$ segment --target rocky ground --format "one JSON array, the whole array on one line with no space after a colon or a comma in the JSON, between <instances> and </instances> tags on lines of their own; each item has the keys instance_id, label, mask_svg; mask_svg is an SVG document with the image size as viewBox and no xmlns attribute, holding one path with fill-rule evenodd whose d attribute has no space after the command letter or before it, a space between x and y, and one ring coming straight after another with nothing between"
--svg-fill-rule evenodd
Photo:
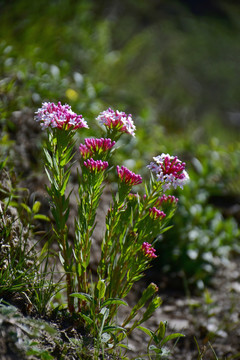
<instances>
[{"instance_id":1,"label":"rocky ground","mask_svg":"<svg viewBox=\"0 0 240 360\"><path fill-rule=\"evenodd\" d=\"M220 264L209 288L196 295L187 291L180 292L155 269L149 272L144 280L135 285L127 300L132 307L146 285L153 280L159 288L159 293L163 301L162 306L157 310L155 315L143 325L152 330L156 329L160 321L168 321L168 334L179 332L186 335L176 343L169 343L172 350L171 359L178 360L217 359L221 360L240 359L240 308L239 304L240 288L240 258L235 258ZM10 135L15 142L12 152L16 154L15 159L15 171L22 176L20 185L27 188L30 196L28 201L38 200L42 202L41 213L48 213L48 205L43 185L44 181L44 175L38 173L35 165L39 160L40 141L41 131L38 124L33 121L33 114L27 110L23 112L18 112L13 114L12 120L15 126ZM29 307L28 299L21 295L16 294L8 299L19 311L12 309L9 314L0 314L0 360L26 359L21 349L23 339L27 331L28 317L32 317L36 322L36 334L39 327L37 314ZM60 345L63 340L69 342L69 331L77 340L81 331L73 321L66 325L67 320L58 321L53 318L47 319L58 334ZM148 341L147 334L137 330L129 340L129 348L128 357L132 359L145 353ZM46 349L52 352L56 359L60 359L61 346L57 349L56 344L51 343L51 334L46 338L42 348L42 359L51 359L43 356ZM110 199L110 193L106 190L99 212L100 225ZM77 359L77 344L72 344L72 350L65 354L65 359ZM102 230L98 228L94 234L95 250L99 246ZM98 251L94 251L91 264L93 271L98 259ZM26 323L26 328L19 325L18 319L23 316ZM71 180L73 188L76 182L76 178L73 173ZM125 311L124 307L120 309L119 321L123 315ZM35 359L34 353L27 358ZM74 197L71 204L74 212ZM9 216L17 216L10 212Z\"/></svg>"},{"instance_id":2,"label":"rocky ground","mask_svg":"<svg viewBox=\"0 0 240 360\"><path fill-rule=\"evenodd\" d=\"M240 284L240 274L239 267L240 259L237 258L229 262L220 265L218 270L212 281L212 285L201 294L195 295L174 292L174 289L167 287L161 292L161 275L159 279L160 293L163 300L163 304L156 312L155 316L146 322L146 327L153 329L158 326L159 321L168 321L168 333L180 332L186 336L184 338L180 338L176 346L172 345L174 349L171 359L201 359L198 355L198 346L203 354L202 359L240 359L240 310L239 306ZM140 331L131 340L130 344L133 352L143 352L146 340Z\"/></svg>"}]
</instances>

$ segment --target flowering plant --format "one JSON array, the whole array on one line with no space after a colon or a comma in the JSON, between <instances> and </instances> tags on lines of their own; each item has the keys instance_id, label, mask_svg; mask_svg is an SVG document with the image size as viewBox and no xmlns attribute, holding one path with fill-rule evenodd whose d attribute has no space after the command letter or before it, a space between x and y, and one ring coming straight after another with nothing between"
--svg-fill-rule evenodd
<instances>
[{"instance_id":1,"label":"flowering plant","mask_svg":"<svg viewBox=\"0 0 240 360\"><path fill-rule=\"evenodd\" d=\"M98 328L98 334L107 334L108 341L116 341L116 333L123 332L118 337L119 342L135 328L152 315L153 311L161 304L157 286L152 284L143 292L142 297L121 326L113 327L113 321L119 305L126 304L123 300L132 288L133 284L143 276L144 272L150 265L152 259L157 257L154 245L158 240L160 234L169 229L167 225L175 211L178 199L171 195L166 195L165 191L171 188L182 187L189 180L184 164L176 157L164 154L155 157L148 167L152 173L150 181L145 186L145 194L143 194L140 186L143 180L141 175L134 173L124 166L116 166L116 172L118 183L117 192L113 194L112 201L106 216L106 229L102 239L100 260L97 269L97 278L95 282L91 280L89 267L93 232L96 226L96 214L109 169L109 163L115 143L124 133L135 136L135 127L131 115L109 109L101 113L96 119L106 128L106 136L99 139L93 138L86 138L83 143L79 145L80 158L78 176L77 215L75 219L75 238L71 244L68 237L69 231L68 219L69 215L69 197L71 192L66 195L74 152L74 135L77 131L89 127L81 115L76 115L69 105L54 104L45 102L37 112L35 119L40 122L42 129L48 132L48 141L44 148L45 160L45 168L50 184L47 189L50 199L52 215L54 219L53 232L59 246L59 257L64 269L66 280L67 305L70 313L78 313L85 324L91 328L95 335ZM141 319L135 321L131 327L127 327L130 321L134 319L138 311L150 298L151 300Z\"/></svg>"},{"instance_id":2,"label":"flowering plant","mask_svg":"<svg viewBox=\"0 0 240 360\"><path fill-rule=\"evenodd\" d=\"M121 133L127 133L133 136L135 136L135 130L136 128L133 122L131 113L128 115L123 112L119 112L118 110L115 111L110 108L107 110L102 112L97 118L97 119L100 123L106 127L107 131L113 133L113 131L116 138L117 132L120 132L119 136L121 136Z\"/></svg>"}]
</instances>

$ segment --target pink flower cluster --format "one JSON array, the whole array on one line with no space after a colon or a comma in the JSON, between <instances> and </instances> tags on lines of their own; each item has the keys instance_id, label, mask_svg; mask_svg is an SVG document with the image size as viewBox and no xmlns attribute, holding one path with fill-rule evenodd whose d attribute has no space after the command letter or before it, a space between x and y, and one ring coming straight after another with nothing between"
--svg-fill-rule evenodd
<instances>
[{"instance_id":1,"label":"pink flower cluster","mask_svg":"<svg viewBox=\"0 0 240 360\"><path fill-rule=\"evenodd\" d=\"M57 105L53 103L48 102L44 102L41 107L36 113L35 120L41 122L42 129L46 129L47 127L63 129L68 129L70 128L75 129L84 128L88 128L87 122L83 119L82 115L78 115L71 110L71 106L66 104L62 106L60 101Z\"/></svg>"},{"instance_id":2,"label":"pink flower cluster","mask_svg":"<svg viewBox=\"0 0 240 360\"><path fill-rule=\"evenodd\" d=\"M158 256L155 254L156 250L152 247L152 245L146 242L145 241L142 245L142 250L145 256L149 257L150 258L155 258Z\"/></svg>"},{"instance_id":3,"label":"pink flower cluster","mask_svg":"<svg viewBox=\"0 0 240 360\"><path fill-rule=\"evenodd\" d=\"M99 160L95 160L91 158L92 159L86 159L88 160L84 161L84 165L91 171L89 172L95 172L93 173L104 171L108 166L108 162L106 161Z\"/></svg>"},{"instance_id":4,"label":"pink flower cluster","mask_svg":"<svg viewBox=\"0 0 240 360\"><path fill-rule=\"evenodd\" d=\"M126 114L125 112L121 112L117 110L115 111L110 108L108 110L101 112L99 116L97 118L98 121L107 128L111 129L115 128L121 132L127 133L133 136L134 138L136 128L133 122L131 114Z\"/></svg>"},{"instance_id":5,"label":"pink flower cluster","mask_svg":"<svg viewBox=\"0 0 240 360\"><path fill-rule=\"evenodd\" d=\"M163 191L167 190L172 186L175 190L179 186L182 190L184 185L188 182L189 178L188 174L185 170L185 163L180 161L177 156L171 156L168 154L162 154L156 157L153 157L154 162L152 162L147 166L151 171L156 173L157 177L157 180L163 182Z\"/></svg>"},{"instance_id":6,"label":"pink flower cluster","mask_svg":"<svg viewBox=\"0 0 240 360\"><path fill-rule=\"evenodd\" d=\"M154 220L158 220L157 219L161 220L166 217L166 215L163 211L159 210L155 207L151 208L149 208L149 213L150 217Z\"/></svg>"},{"instance_id":7,"label":"pink flower cluster","mask_svg":"<svg viewBox=\"0 0 240 360\"><path fill-rule=\"evenodd\" d=\"M160 206L164 203L171 203L171 204L175 203L175 204L177 203L179 199L177 197L170 195L166 196L164 193L161 197L159 197L155 204L155 206Z\"/></svg>"},{"instance_id":8,"label":"pink flower cluster","mask_svg":"<svg viewBox=\"0 0 240 360\"><path fill-rule=\"evenodd\" d=\"M99 154L103 152L105 152L109 150L115 145L115 141L111 141L111 139L107 138L102 138L98 139L94 138L87 138L84 140L85 144L80 144L79 149L80 152L83 158L85 159L90 157L94 155L92 154Z\"/></svg>"},{"instance_id":9,"label":"pink flower cluster","mask_svg":"<svg viewBox=\"0 0 240 360\"><path fill-rule=\"evenodd\" d=\"M142 178L141 176L136 174L132 172L128 169L122 165L121 170L119 166L117 166L117 172L120 179L123 182L127 185L130 186L137 185L142 183Z\"/></svg>"}]
</instances>

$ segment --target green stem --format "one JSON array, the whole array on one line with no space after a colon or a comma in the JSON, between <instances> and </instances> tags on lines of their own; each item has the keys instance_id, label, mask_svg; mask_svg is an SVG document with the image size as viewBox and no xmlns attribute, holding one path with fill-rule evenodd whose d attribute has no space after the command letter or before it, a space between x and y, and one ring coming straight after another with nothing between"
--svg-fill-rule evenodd
<instances>
[{"instance_id":1,"label":"green stem","mask_svg":"<svg viewBox=\"0 0 240 360\"><path fill-rule=\"evenodd\" d=\"M109 249L109 244L110 240L113 236L114 227L116 226L117 215L118 205L119 204L115 203L112 211L114 212L114 215L111 221L109 232L107 237L104 241L102 245L103 252L102 252L99 266L99 270L100 278L104 279L108 275L106 272L106 262ZM111 255L112 254L109 254L109 258ZM103 265L104 263L104 267Z\"/></svg>"},{"instance_id":2,"label":"green stem","mask_svg":"<svg viewBox=\"0 0 240 360\"><path fill-rule=\"evenodd\" d=\"M65 222L66 220L64 214L63 204L66 202L65 195L59 195L58 199L54 199L59 218L59 229L55 229L59 231L57 238L62 255L64 262L64 268L66 279L67 300L69 312L72 313L74 312L74 299L69 295L73 292L71 275L72 273L71 258L69 258L68 247L67 240L68 230L67 226ZM61 161L61 155L58 154L57 144L54 148L54 152L56 156L58 168L58 175L53 167L52 169L53 175L57 183L59 189L62 189L64 176L64 168L58 165ZM59 178L58 176L59 173Z\"/></svg>"},{"instance_id":3,"label":"green stem","mask_svg":"<svg viewBox=\"0 0 240 360\"><path fill-rule=\"evenodd\" d=\"M73 313L74 311L74 299L71 297L70 296L71 293L73 293L72 284L71 273L70 271L71 265L68 260L67 247L67 241L66 237L67 233L67 229L65 226L65 229L61 230L62 246L63 250L62 253L64 261L64 267L66 278L67 298L68 308L70 313Z\"/></svg>"},{"instance_id":4,"label":"green stem","mask_svg":"<svg viewBox=\"0 0 240 360\"><path fill-rule=\"evenodd\" d=\"M84 241L81 241L82 248L80 250L83 256L89 256L89 247L91 228L90 224L92 216L93 208L93 198L95 194L96 193L93 193L91 198L90 203L86 225L86 230L84 234ZM87 271L88 262L85 267L80 264L81 268L81 274L78 273L77 279L78 285L78 290L79 292L88 293ZM79 302L79 304L79 309L81 306ZM88 258L85 260L88 261Z\"/></svg>"}]
</instances>

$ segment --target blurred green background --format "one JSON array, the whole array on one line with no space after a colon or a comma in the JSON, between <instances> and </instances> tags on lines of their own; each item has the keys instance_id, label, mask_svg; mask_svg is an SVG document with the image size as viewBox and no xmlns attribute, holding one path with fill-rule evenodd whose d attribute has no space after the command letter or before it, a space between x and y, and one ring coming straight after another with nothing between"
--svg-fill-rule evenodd
<instances>
[{"instance_id":1,"label":"blurred green background","mask_svg":"<svg viewBox=\"0 0 240 360\"><path fill-rule=\"evenodd\" d=\"M45 101L60 101L69 103L75 112L82 114L92 128L91 136L99 131L93 119L102 111L109 107L131 113L137 127L136 138L130 142L123 140L123 147L116 159L147 177L146 164L150 162L152 157L163 152L174 154L186 161L191 180L188 187L176 195L180 197L179 208L174 220L175 226L159 241L158 251L159 257L155 265L158 271L181 276L201 288L222 259L228 259L230 254L239 253L240 189L240 84L239 77L240 47L240 3L233 0L198 1L136 0L76 0L34 1L24 0L12 1L0 0L0 122L2 155L7 153L11 143L9 133L16 131L11 120L12 112L30 108L33 112Z\"/></svg>"}]
</instances>

